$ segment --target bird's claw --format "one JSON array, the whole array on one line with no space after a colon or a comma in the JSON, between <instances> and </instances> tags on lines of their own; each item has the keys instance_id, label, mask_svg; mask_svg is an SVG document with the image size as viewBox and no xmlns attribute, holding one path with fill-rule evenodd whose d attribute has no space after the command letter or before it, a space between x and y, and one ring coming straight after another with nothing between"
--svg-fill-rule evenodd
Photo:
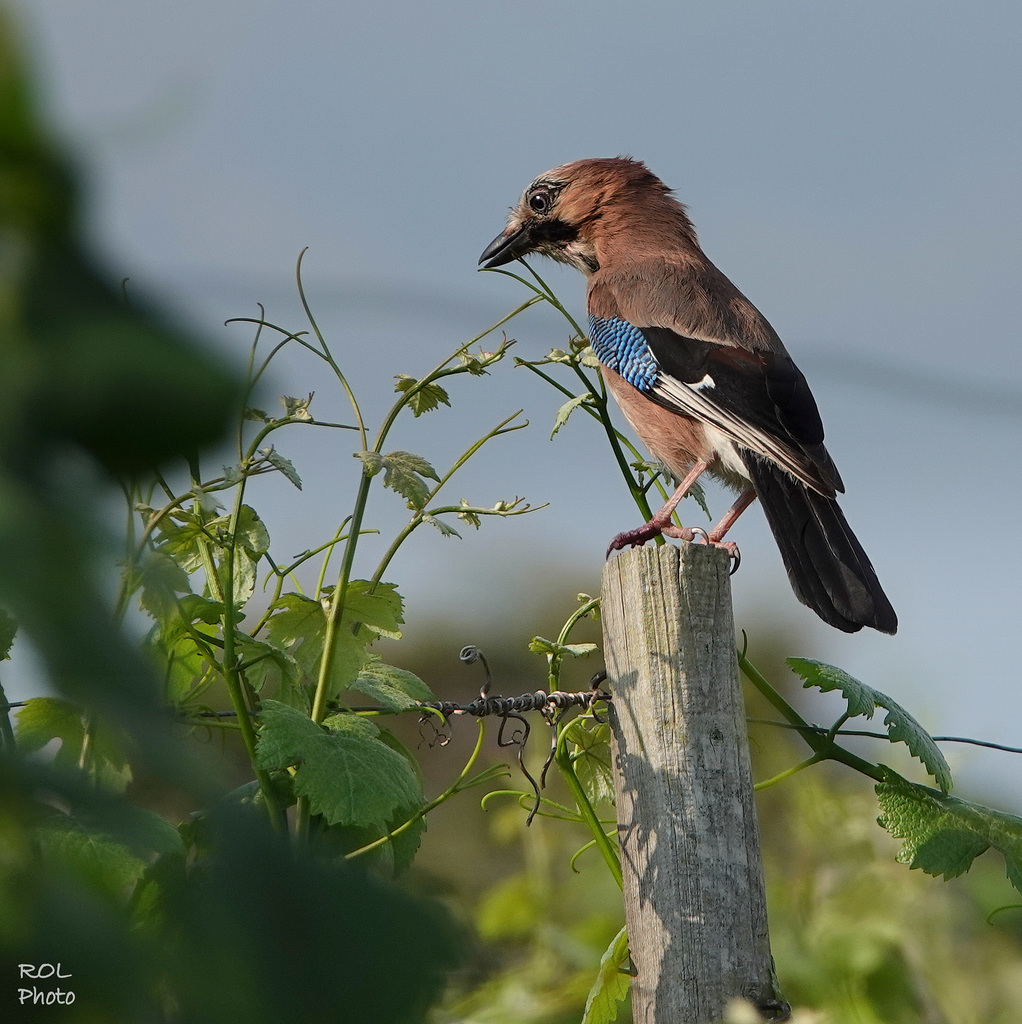
<instances>
[{"instance_id":1,"label":"bird's claw","mask_svg":"<svg viewBox=\"0 0 1022 1024\"><path fill-rule=\"evenodd\" d=\"M665 532L659 524L652 522L647 522L641 526L621 533L612 539L606 553L607 559L615 551L623 549L628 546L635 547L641 545Z\"/></svg>"},{"instance_id":2,"label":"bird's claw","mask_svg":"<svg viewBox=\"0 0 1022 1024\"><path fill-rule=\"evenodd\" d=\"M732 565L728 575L734 575L737 571L741 563L741 556L739 548L735 542L728 541L718 542L712 542L717 546L724 548L728 553L733 561Z\"/></svg>"}]
</instances>

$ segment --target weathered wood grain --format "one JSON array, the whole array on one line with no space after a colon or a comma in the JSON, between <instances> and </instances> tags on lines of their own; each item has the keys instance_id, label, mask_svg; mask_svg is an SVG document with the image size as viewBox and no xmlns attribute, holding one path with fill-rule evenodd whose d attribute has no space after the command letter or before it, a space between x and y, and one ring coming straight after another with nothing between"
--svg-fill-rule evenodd
<instances>
[{"instance_id":1,"label":"weathered wood grain","mask_svg":"<svg viewBox=\"0 0 1022 1024\"><path fill-rule=\"evenodd\" d=\"M760 1005L773 998L761 855L750 768L744 706L738 680L728 556L724 551L696 544L645 546L609 559L604 572L602 610L605 651L611 692L618 816L629 940L636 973L633 983L633 1012L635 1024L706 1024L720 1020L727 1000L741 995Z\"/></svg>"}]
</instances>

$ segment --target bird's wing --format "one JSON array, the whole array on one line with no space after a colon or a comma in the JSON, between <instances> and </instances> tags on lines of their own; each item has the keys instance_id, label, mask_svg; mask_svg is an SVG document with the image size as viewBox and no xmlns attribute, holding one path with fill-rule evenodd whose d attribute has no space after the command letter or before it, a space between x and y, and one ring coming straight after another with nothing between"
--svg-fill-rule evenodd
<instances>
[{"instance_id":1,"label":"bird's wing","mask_svg":"<svg viewBox=\"0 0 1022 1024\"><path fill-rule=\"evenodd\" d=\"M727 340L716 341L706 338L706 328L686 330L678 312L669 317L662 307L646 315L633 293L627 302L618 302L611 280L590 289L590 340L597 357L655 403L712 426L741 447L765 457L826 497L843 490L839 474L824 446L823 424L807 381L778 340L767 349L762 338L777 338L761 316L756 348L744 346L733 330L720 332ZM654 299L657 307L665 306L662 292Z\"/></svg>"}]
</instances>

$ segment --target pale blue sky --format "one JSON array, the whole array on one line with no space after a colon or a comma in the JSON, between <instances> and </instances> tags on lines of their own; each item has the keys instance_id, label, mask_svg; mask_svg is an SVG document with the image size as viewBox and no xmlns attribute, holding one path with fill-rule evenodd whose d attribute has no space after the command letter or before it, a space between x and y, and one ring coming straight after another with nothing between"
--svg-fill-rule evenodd
<instances>
[{"instance_id":1,"label":"pale blue sky","mask_svg":"<svg viewBox=\"0 0 1022 1024\"><path fill-rule=\"evenodd\" d=\"M1022 697L1012 645L1019 632L1022 486L1015 465L1022 442L1022 359L1018 353L1022 257L1021 11L1016 3L849 2L641 3L477 3L184 0L171 5L113 0L24 0L18 5L45 67L48 108L90 169L93 233L116 274L159 290L218 344L243 350L248 333L220 325L263 301L277 323L300 326L291 283L295 256L307 244L306 278L313 304L371 409L383 409L393 374L421 372L521 299L512 281L475 272L476 259L529 179L569 159L627 153L645 160L688 203L706 251L770 319L813 384L848 492L844 505L901 617L899 636L838 635L796 604L758 509L747 513L735 533L745 559L734 585L739 625L766 601L791 634L790 653L829 659L902 701L936 731L1022 743ZM555 563L570 608L575 577L596 579L607 539L637 519L595 432L576 421L548 443L557 398L507 366L485 384L457 386L455 408L420 420L395 441L436 459L521 406L535 426L511 437L451 495L485 503L519 494L553 507L457 541L418 537L390 574L408 594L411 628L445 608L453 651L468 637L484 646L487 617L500 613L493 587L508 583L527 593L533 583L520 567L531 554ZM302 495L268 484L263 500L274 536L298 550L325 532L347 505L353 459L331 439L288 442L309 488ZM1018 768L1016 760L950 749L965 795ZM537 356L567 337L554 317L530 314L512 329L522 355ZM345 412L300 360L279 381L281 391L321 389L324 407ZM582 279L562 270L550 276L574 310L583 306ZM378 516L397 523L401 504L379 498Z\"/></svg>"}]
</instances>

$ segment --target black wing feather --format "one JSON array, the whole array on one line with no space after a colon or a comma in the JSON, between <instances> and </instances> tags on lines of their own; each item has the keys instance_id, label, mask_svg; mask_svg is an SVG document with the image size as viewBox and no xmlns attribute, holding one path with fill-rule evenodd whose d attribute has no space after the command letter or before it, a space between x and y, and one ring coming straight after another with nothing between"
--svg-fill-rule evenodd
<instances>
[{"instance_id":1,"label":"black wing feather","mask_svg":"<svg viewBox=\"0 0 1022 1024\"><path fill-rule=\"evenodd\" d=\"M695 339L661 327L639 327L662 372L688 387L684 395L685 405L674 410L706 419L733 437L737 443L781 463L823 494L843 491L842 481L824 446L824 430L818 408L805 377L786 352L757 351ZM668 408L672 407L670 395L648 395ZM713 385L697 387L709 376ZM736 433L736 423L748 428Z\"/></svg>"}]
</instances>

